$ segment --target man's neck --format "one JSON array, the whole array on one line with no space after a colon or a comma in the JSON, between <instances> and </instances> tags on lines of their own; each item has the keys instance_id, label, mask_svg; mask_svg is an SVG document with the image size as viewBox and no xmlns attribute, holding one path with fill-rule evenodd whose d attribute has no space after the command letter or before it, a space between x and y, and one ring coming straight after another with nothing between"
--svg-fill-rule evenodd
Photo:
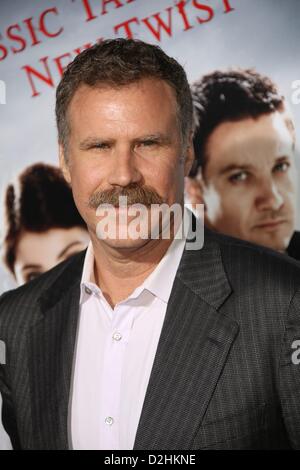
<instances>
[{"instance_id":1,"label":"man's neck","mask_svg":"<svg viewBox=\"0 0 300 470\"><path fill-rule=\"evenodd\" d=\"M149 240L142 246L134 248L117 248L109 246L91 235L95 260L94 268L95 282L101 289L104 296L112 308L119 302L125 299L139 286L140 286L156 267L162 259L172 242L172 239L165 239Z\"/></svg>"}]
</instances>

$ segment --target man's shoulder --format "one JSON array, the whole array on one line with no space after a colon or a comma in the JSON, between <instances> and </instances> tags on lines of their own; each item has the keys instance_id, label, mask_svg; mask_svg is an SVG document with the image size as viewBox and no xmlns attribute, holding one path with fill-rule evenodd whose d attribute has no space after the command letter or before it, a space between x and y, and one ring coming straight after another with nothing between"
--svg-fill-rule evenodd
<instances>
[{"instance_id":1,"label":"man's shoulder","mask_svg":"<svg viewBox=\"0 0 300 470\"><path fill-rule=\"evenodd\" d=\"M296 260L300 261L300 233L299 231L295 231L290 241L289 245L287 249L287 253L288 255Z\"/></svg>"},{"instance_id":2,"label":"man's shoulder","mask_svg":"<svg viewBox=\"0 0 300 470\"><path fill-rule=\"evenodd\" d=\"M28 326L34 322L39 309L39 299L47 292L55 294L57 281L61 280L61 285L65 282L66 288L76 281L80 280L80 274L82 270L85 252L85 250L68 259L55 266L55 267L39 276L35 279L21 286L3 293L0 298L0 324L1 334L12 323L16 329Z\"/></svg>"},{"instance_id":3,"label":"man's shoulder","mask_svg":"<svg viewBox=\"0 0 300 470\"><path fill-rule=\"evenodd\" d=\"M283 253L280 253L266 247L215 232L209 231L208 235L219 247L223 263L226 270L232 278L234 273L238 275L239 279L256 279L258 283L263 279L272 283L276 281L283 285L288 284L292 289L300 286L300 265L298 261Z\"/></svg>"}]
</instances>

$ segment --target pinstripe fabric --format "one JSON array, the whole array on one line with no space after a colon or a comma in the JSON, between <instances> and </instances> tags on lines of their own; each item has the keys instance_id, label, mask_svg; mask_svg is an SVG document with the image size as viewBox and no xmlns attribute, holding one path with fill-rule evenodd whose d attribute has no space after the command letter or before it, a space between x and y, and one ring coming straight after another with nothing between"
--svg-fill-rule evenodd
<instances>
[{"instance_id":1,"label":"pinstripe fabric","mask_svg":"<svg viewBox=\"0 0 300 470\"><path fill-rule=\"evenodd\" d=\"M66 261L27 285L4 294L1 298L0 307L0 338L6 343L6 366L0 366L0 388L3 398L3 422L15 449L64 449L68 448L67 433L67 412L73 352L76 330L76 321L79 299L79 284L84 256L84 252ZM3 307L9 298L7 309Z\"/></svg>"},{"instance_id":2,"label":"pinstripe fabric","mask_svg":"<svg viewBox=\"0 0 300 470\"><path fill-rule=\"evenodd\" d=\"M175 279L146 394L135 442L134 449L217 449L300 448L300 367L291 363L292 341L300 338L300 268L297 263L266 249L206 231L204 249L197 251L185 251ZM84 251L27 285L3 295L0 300L0 339L5 341L7 346L7 364L0 367L0 389L3 396L4 423L17 449L68 449L68 405L79 303L79 286L84 257Z\"/></svg>"}]
</instances>

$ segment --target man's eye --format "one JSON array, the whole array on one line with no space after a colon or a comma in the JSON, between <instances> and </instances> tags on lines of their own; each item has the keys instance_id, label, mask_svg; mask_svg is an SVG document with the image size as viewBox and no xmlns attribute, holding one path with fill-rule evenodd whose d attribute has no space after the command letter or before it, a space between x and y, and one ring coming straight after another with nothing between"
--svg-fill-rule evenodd
<instances>
[{"instance_id":1,"label":"man's eye","mask_svg":"<svg viewBox=\"0 0 300 470\"><path fill-rule=\"evenodd\" d=\"M146 140L141 142L140 141L139 146L145 147L149 147L153 146L157 144L157 142L152 140Z\"/></svg>"},{"instance_id":2,"label":"man's eye","mask_svg":"<svg viewBox=\"0 0 300 470\"><path fill-rule=\"evenodd\" d=\"M28 282L36 278L41 275L41 272L30 272L32 273L28 273L25 277L26 282Z\"/></svg>"},{"instance_id":3,"label":"man's eye","mask_svg":"<svg viewBox=\"0 0 300 470\"><path fill-rule=\"evenodd\" d=\"M232 183L244 181L246 180L248 176L247 172L243 171L232 174L229 178L229 181L234 182Z\"/></svg>"},{"instance_id":4,"label":"man's eye","mask_svg":"<svg viewBox=\"0 0 300 470\"><path fill-rule=\"evenodd\" d=\"M105 150L109 148L109 144L105 143L99 143L95 144L91 147L94 149Z\"/></svg>"},{"instance_id":5,"label":"man's eye","mask_svg":"<svg viewBox=\"0 0 300 470\"><path fill-rule=\"evenodd\" d=\"M278 164L273 168L274 173L275 172L286 172L290 166L291 165L287 162L282 162Z\"/></svg>"}]
</instances>

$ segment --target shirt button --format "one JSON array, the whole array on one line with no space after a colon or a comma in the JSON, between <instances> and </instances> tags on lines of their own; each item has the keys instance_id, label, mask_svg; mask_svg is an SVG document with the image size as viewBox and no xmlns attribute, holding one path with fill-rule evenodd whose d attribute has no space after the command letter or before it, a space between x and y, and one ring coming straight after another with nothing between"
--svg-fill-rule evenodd
<instances>
[{"instance_id":1,"label":"shirt button","mask_svg":"<svg viewBox=\"0 0 300 470\"><path fill-rule=\"evenodd\" d=\"M123 338L122 337L121 333L117 332L115 332L112 337L114 339L112 340L119 341Z\"/></svg>"},{"instance_id":2,"label":"shirt button","mask_svg":"<svg viewBox=\"0 0 300 470\"><path fill-rule=\"evenodd\" d=\"M90 295L91 294L92 294L91 288L90 290L86 285L85 290L86 294Z\"/></svg>"},{"instance_id":3,"label":"shirt button","mask_svg":"<svg viewBox=\"0 0 300 470\"><path fill-rule=\"evenodd\" d=\"M106 417L105 420L105 424L110 425L110 426L114 423L114 419L111 417Z\"/></svg>"}]
</instances>

